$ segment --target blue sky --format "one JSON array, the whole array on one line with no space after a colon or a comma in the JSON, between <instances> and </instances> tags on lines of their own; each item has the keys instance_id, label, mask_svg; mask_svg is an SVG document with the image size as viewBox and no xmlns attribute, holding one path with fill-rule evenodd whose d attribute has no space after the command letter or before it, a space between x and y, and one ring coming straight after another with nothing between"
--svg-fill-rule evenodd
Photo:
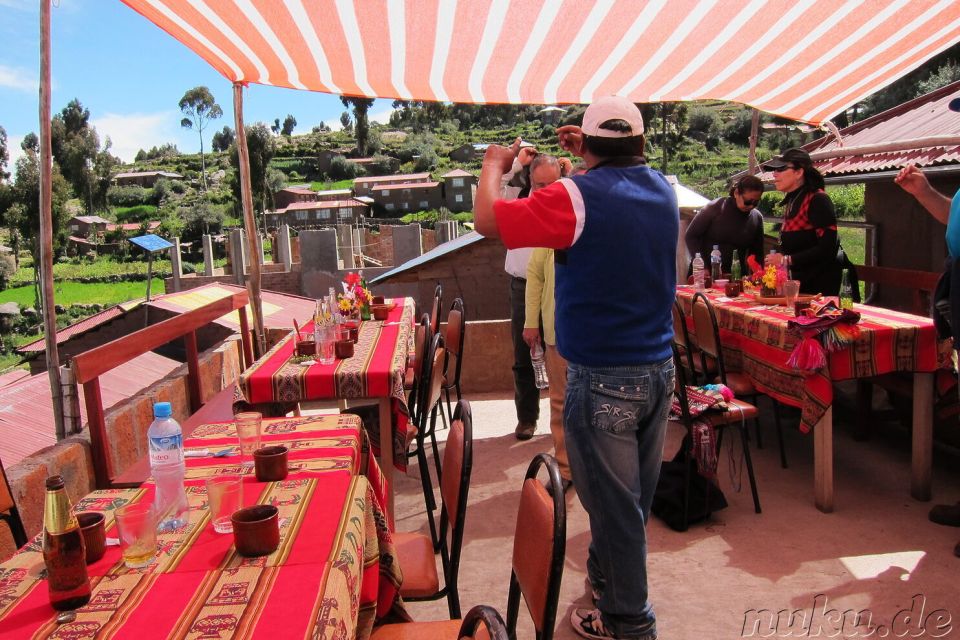
<instances>
[{"instance_id":1,"label":"blue sky","mask_svg":"<svg viewBox=\"0 0 960 640\"><path fill-rule=\"evenodd\" d=\"M209 87L225 114L204 131L205 149L209 150L211 134L225 125L234 128L231 84L191 51L118 0L61 0L52 10L52 114L58 113L75 97L88 109L102 142L110 136L113 154L131 162L138 149L172 142L183 152L199 151L199 136L194 130L181 129L178 102L186 90L202 84ZM39 23L39 0L0 0L0 102L0 125L7 130L9 151L16 158L23 135L38 131ZM343 106L338 96L253 85L244 91L245 122L269 122L292 113L298 123L295 133L305 133L322 121L336 129ZM378 100L370 110L372 120L384 121L391 111L390 100Z\"/></svg>"}]
</instances>

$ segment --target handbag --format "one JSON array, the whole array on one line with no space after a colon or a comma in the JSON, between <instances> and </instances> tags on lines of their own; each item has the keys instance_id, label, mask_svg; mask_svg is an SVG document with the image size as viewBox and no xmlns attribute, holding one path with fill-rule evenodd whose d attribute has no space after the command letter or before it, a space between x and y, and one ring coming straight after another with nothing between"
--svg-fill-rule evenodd
<instances>
[{"instance_id":1,"label":"handbag","mask_svg":"<svg viewBox=\"0 0 960 640\"><path fill-rule=\"evenodd\" d=\"M654 494L651 511L656 516L660 518L674 531L685 531L683 514L685 473L689 466L690 480L687 523L691 524L704 520L712 513L727 507L727 502L721 490L716 484L699 473L694 459L685 455L690 445L689 438L685 438L673 460L662 462L658 483Z\"/></svg>"},{"instance_id":2,"label":"handbag","mask_svg":"<svg viewBox=\"0 0 960 640\"><path fill-rule=\"evenodd\" d=\"M855 303L861 303L860 287L859 286L860 282L858 276L856 268L843 249L842 245L838 238L838 243L837 260L842 269L848 269L848 277L852 290L852 298Z\"/></svg>"}]
</instances>

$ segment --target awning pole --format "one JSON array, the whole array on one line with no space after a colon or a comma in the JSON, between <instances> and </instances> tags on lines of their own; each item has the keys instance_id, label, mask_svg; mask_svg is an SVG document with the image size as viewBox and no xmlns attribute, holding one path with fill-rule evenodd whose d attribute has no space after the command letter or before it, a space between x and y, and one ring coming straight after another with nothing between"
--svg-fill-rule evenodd
<instances>
[{"instance_id":1,"label":"awning pole","mask_svg":"<svg viewBox=\"0 0 960 640\"><path fill-rule=\"evenodd\" d=\"M749 171L752 175L757 169L756 146L757 148L758 138L760 113L758 109L754 108L752 112L751 132L749 139Z\"/></svg>"},{"instance_id":2,"label":"awning pole","mask_svg":"<svg viewBox=\"0 0 960 640\"><path fill-rule=\"evenodd\" d=\"M52 184L51 103L50 89L51 85L50 0L40 0L40 94L39 98L40 142L40 192L39 196L40 218L40 259L41 303L44 328L46 364L54 413L54 423L57 440L62 440L66 435L63 411L59 358L58 354L53 275Z\"/></svg>"},{"instance_id":3,"label":"awning pole","mask_svg":"<svg viewBox=\"0 0 960 640\"><path fill-rule=\"evenodd\" d=\"M245 133L243 118L243 88L241 83L234 83L233 87L236 139L240 177L241 197L244 223L247 239L250 268L247 280L247 285L254 323L254 339L258 357L266 351L261 298L261 276L259 230L254 218L248 148ZM243 262L241 258L239 268L243 270Z\"/></svg>"}]
</instances>

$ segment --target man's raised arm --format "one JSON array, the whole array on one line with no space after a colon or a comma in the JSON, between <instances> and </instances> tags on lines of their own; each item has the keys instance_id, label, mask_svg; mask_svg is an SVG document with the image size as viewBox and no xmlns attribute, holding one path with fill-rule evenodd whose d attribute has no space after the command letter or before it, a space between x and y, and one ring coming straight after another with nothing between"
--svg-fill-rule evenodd
<instances>
[{"instance_id":1,"label":"man's raised arm","mask_svg":"<svg viewBox=\"0 0 960 640\"><path fill-rule=\"evenodd\" d=\"M515 156L515 152L509 148L497 145L490 145L485 152L475 200L474 213L475 230L484 236L494 238L499 237L493 206L494 201L499 197L502 176L511 169Z\"/></svg>"}]
</instances>

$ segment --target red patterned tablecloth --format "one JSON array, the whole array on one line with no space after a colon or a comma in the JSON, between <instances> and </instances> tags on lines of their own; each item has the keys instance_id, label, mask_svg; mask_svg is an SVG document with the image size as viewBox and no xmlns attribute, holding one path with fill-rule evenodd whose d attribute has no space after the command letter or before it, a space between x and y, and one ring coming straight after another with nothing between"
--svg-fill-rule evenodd
<instances>
[{"instance_id":1,"label":"red patterned tablecloth","mask_svg":"<svg viewBox=\"0 0 960 640\"><path fill-rule=\"evenodd\" d=\"M787 329L787 321L794 315L784 307L761 305L742 296L732 300L724 299L721 292L707 290L706 294L712 300L720 329L725 361L729 369L741 370L749 376L758 390L782 402L802 408L801 430L808 431L819 421L833 401L832 383L836 381L870 377L893 372L931 372L938 368L943 348L938 342L932 320L921 317L866 305L855 305L854 310L861 314L860 335L854 344L844 349L828 354L828 366L808 376L786 364L799 337ZM676 295L687 317L689 329L693 332L691 306L694 289L688 286L679 286Z\"/></svg>"},{"instance_id":2,"label":"red patterned tablecloth","mask_svg":"<svg viewBox=\"0 0 960 640\"><path fill-rule=\"evenodd\" d=\"M254 405L275 403L292 404L304 401L341 399L390 398L393 417L393 459L396 467L405 471L409 418L403 386L404 376L411 348L414 308L412 298L387 300L395 305L386 321L362 321L353 357L325 365L317 363L308 366L292 362L295 346L294 332L282 340L241 375L238 386L240 399ZM312 335L313 324L309 322L302 330L303 335ZM373 438L373 447L379 443Z\"/></svg>"},{"instance_id":3,"label":"red patterned tablecloth","mask_svg":"<svg viewBox=\"0 0 960 640\"><path fill-rule=\"evenodd\" d=\"M57 627L40 572L44 567L38 537L0 567L0 638L277 638L282 637L369 638L375 618L406 616L397 593L400 580L391 536L378 492L365 476L356 474L364 460L359 421L355 416L324 416L266 421L264 440L291 445L291 473L285 481L260 484L233 454L225 458L188 458L187 494L190 507L189 525L158 535L158 560L146 569L132 570L124 567L118 546L108 547L105 556L89 567L93 591L90 603L78 611L76 621ZM244 472L244 504L274 504L280 511L281 542L276 552L261 558L244 558L235 552L232 535L215 534L209 521L203 479L211 474ZM116 537L113 510L130 501L154 499L152 481L137 489L96 491L77 503L76 510L102 511L107 517L107 536ZM187 442L188 449L234 446L237 439L230 423L201 426Z\"/></svg>"}]
</instances>

